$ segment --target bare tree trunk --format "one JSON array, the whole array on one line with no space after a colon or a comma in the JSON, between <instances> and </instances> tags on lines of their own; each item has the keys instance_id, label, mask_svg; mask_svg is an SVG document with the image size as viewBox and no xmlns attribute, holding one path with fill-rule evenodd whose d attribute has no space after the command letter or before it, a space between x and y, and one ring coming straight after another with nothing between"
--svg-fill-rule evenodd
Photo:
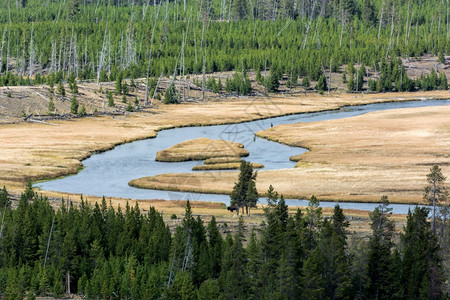
<instances>
[{"instance_id":1,"label":"bare tree trunk","mask_svg":"<svg viewBox=\"0 0 450 300\"><path fill-rule=\"evenodd\" d=\"M393 3L392 10L391 25L391 29L390 40L388 48L386 52L386 57L387 59L390 50L392 46L392 42L394 31L395 25L394 21L395 15L395 3Z\"/></svg>"},{"instance_id":2,"label":"bare tree trunk","mask_svg":"<svg viewBox=\"0 0 450 300\"><path fill-rule=\"evenodd\" d=\"M410 10L410 1L408 1L407 12L405 24L405 45L408 45L408 28L409 24Z\"/></svg>"},{"instance_id":3,"label":"bare tree trunk","mask_svg":"<svg viewBox=\"0 0 450 300\"><path fill-rule=\"evenodd\" d=\"M302 49L305 49L306 47L308 37L309 33L313 18L313 13L315 8L316 2L316 0L314 0L313 3L311 11L311 13L307 27L304 39L302 45Z\"/></svg>"},{"instance_id":4,"label":"bare tree trunk","mask_svg":"<svg viewBox=\"0 0 450 300\"><path fill-rule=\"evenodd\" d=\"M0 75L2 74L3 68L3 58L4 52L5 38L7 30L7 27L5 27L4 30L2 40L0 51Z\"/></svg>"},{"instance_id":5,"label":"bare tree trunk","mask_svg":"<svg viewBox=\"0 0 450 300\"><path fill-rule=\"evenodd\" d=\"M384 7L385 1L383 0L382 4L380 17L379 22L378 36L377 40L379 43L381 33L381 29L383 21L384 11Z\"/></svg>"},{"instance_id":6,"label":"bare tree trunk","mask_svg":"<svg viewBox=\"0 0 450 300\"><path fill-rule=\"evenodd\" d=\"M58 72L61 71L61 67L62 53L62 46L63 42L61 40L59 51L58 63L57 70Z\"/></svg>"},{"instance_id":7,"label":"bare tree trunk","mask_svg":"<svg viewBox=\"0 0 450 300\"><path fill-rule=\"evenodd\" d=\"M442 12L443 14L442 7L442 0L441 0L439 6L439 10L438 14L439 12L438 23L438 41L440 38L440 34L441 24Z\"/></svg>"},{"instance_id":8,"label":"bare tree trunk","mask_svg":"<svg viewBox=\"0 0 450 300\"><path fill-rule=\"evenodd\" d=\"M206 68L206 45L204 50L203 48L204 46L204 40L205 26L207 21L207 17L206 14L203 20L202 31L201 44L200 46L201 52L203 55L203 62L202 75L203 73L202 80L202 99L200 100L204 101L205 99L205 88L206 80L205 76Z\"/></svg>"},{"instance_id":9,"label":"bare tree trunk","mask_svg":"<svg viewBox=\"0 0 450 300\"><path fill-rule=\"evenodd\" d=\"M330 62L329 79L328 90L328 94L330 94L331 85L331 81L332 65L332 58Z\"/></svg>"},{"instance_id":10,"label":"bare tree trunk","mask_svg":"<svg viewBox=\"0 0 450 300\"><path fill-rule=\"evenodd\" d=\"M98 61L97 74L97 85L99 85L100 75L103 68L105 57L106 46L107 38L107 25L106 23L104 37L101 51L99 57Z\"/></svg>"},{"instance_id":11,"label":"bare tree trunk","mask_svg":"<svg viewBox=\"0 0 450 300\"><path fill-rule=\"evenodd\" d=\"M52 51L51 58L50 69L50 73L55 72L57 68L57 59L56 54L57 48L56 43L53 39L52 44Z\"/></svg>"},{"instance_id":12,"label":"bare tree trunk","mask_svg":"<svg viewBox=\"0 0 450 300\"><path fill-rule=\"evenodd\" d=\"M29 50L29 77L31 78L33 74L34 71L35 57L34 41L33 37L34 29L34 25L33 25L31 33L30 43Z\"/></svg>"},{"instance_id":13,"label":"bare tree trunk","mask_svg":"<svg viewBox=\"0 0 450 300\"><path fill-rule=\"evenodd\" d=\"M152 55L152 51L154 38L154 34L157 21L158 20L160 11L161 5L162 0L161 0L158 5L158 7L157 14L156 14L153 27L152 32L150 44L150 52L148 65L147 70L147 74L146 79L147 79L146 83L145 100L144 102L146 107L148 105L149 95L149 76L151 63ZM153 105L153 100L152 103Z\"/></svg>"},{"instance_id":14,"label":"bare tree trunk","mask_svg":"<svg viewBox=\"0 0 450 300\"><path fill-rule=\"evenodd\" d=\"M71 272L67 271L67 291L66 289L67 294L71 294L70 285L70 273Z\"/></svg>"},{"instance_id":15,"label":"bare tree trunk","mask_svg":"<svg viewBox=\"0 0 450 300\"><path fill-rule=\"evenodd\" d=\"M291 68L290 77L290 81L289 92L291 92L291 89L293 85L293 55L291 58Z\"/></svg>"},{"instance_id":16,"label":"bare tree trunk","mask_svg":"<svg viewBox=\"0 0 450 300\"><path fill-rule=\"evenodd\" d=\"M17 39L16 48L16 69L19 73L20 67L19 51L19 39Z\"/></svg>"},{"instance_id":17,"label":"bare tree trunk","mask_svg":"<svg viewBox=\"0 0 450 300\"><path fill-rule=\"evenodd\" d=\"M163 72L161 72L160 76L158 78L157 84L156 84L154 92L152 98L151 105L153 105L153 99L155 99L156 95L161 79L163 76Z\"/></svg>"},{"instance_id":18,"label":"bare tree trunk","mask_svg":"<svg viewBox=\"0 0 450 300\"><path fill-rule=\"evenodd\" d=\"M186 99L186 94L185 90L186 88L186 84L185 69L185 43L186 35L183 35L182 50L182 65L180 71L181 74L180 75L183 79L183 101L187 100ZM186 31L187 33L187 30Z\"/></svg>"},{"instance_id":19,"label":"bare tree trunk","mask_svg":"<svg viewBox=\"0 0 450 300\"><path fill-rule=\"evenodd\" d=\"M264 94L267 94L267 60L265 60L264 71Z\"/></svg>"},{"instance_id":20,"label":"bare tree trunk","mask_svg":"<svg viewBox=\"0 0 450 300\"><path fill-rule=\"evenodd\" d=\"M449 6L448 4L449 0L446 0L446 19L447 27L446 25L447 29L447 39L449 39L450 37L449 33L450 35L449 24L450 26L449 19Z\"/></svg>"},{"instance_id":21,"label":"bare tree trunk","mask_svg":"<svg viewBox=\"0 0 450 300\"><path fill-rule=\"evenodd\" d=\"M342 45L343 38L344 26L345 26L344 19L344 11L341 7L341 27L340 42L339 47L343 46ZM341 5L342 7L342 4Z\"/></svg>"},{"instance_id":22,"label":"bare tree trunk","mask_svg":"<svg viewBox=\"0 0 450 300\"><path fill-rule=\"evenodd\" d=\"M71 35L69 43L69 47L68 62L68 73L70 74L72 71L73 64L72 59L73 40L73 35L74 31L72 26L72 28Z\"/></svg>"},{"instance_id":23,"label":"bare tree trunk","mask_svg":"<svg viewBox=\"0 0 450 300\"><path fill-rule=\"evenodd\" d=\"M206 70L206 49L204 50L203 61L203 67L202 84L202 101L206 100L205 99L205 92L206 78L205 74Z\"/></svg>"},{"instance_id":24,"label":"bare tree trunk","mask_svg":"<svg viewBox=\"0 0 450 300\"><path fill-rule=\"evenodd\" d=\"M418 21L416 21L416 25L415 40L415 45L417 48L418 40Z\"/></svg>"},{"instance_id":25,"label":"bare tree trunk","mask_svg":"<svg viewBox=\"0 0 450 300\"><path fill-rule=\"evenodd\" d=\"M51 227L49 236L47 246L44 262L44 266L43 264L44 270L46 265L48 254L48 250L49 252L50 243L53 229L55 218L55 214L54 216Z\"/></svg>"},{"instance_id":26,"label":"bare tree trunk","mask_svg":"<svg viewBox=\"0 0 450 300\"><path fill-rule=\"evenodd\" d=\"M6 72L10 71L9 70L9 66L10 60L9 62L10 54L10 39L8 38L7 48L6 63Z\"/></svg>"}]
</instances>

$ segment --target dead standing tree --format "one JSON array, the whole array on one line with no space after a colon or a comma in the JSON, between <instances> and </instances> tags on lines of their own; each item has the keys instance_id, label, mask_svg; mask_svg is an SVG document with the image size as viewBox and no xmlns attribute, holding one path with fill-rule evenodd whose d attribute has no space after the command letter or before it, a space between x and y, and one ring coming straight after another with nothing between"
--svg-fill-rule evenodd
<instances>
[{"instance_id":1,"label":"dead standing tree","mask_svg":"<svg viewBox=\"0 0 450 300\"><path fill-rule=\"evenodd\" d=\"M145 87L146 85L145 98L145 106L148 106L149 96L149 78L151 62L152 56L154 36L157 21L159 17L161 5L162 0L158 3L158 7L155 18L152 30L151 38L150 43L150 48L148 65L147 67L146 82Z\"/></svg>"},{"instance_id":2,"label":"dead standing tree","mask_svg":"<svg viewBox=\"0 0 450 300\"><path fill-rule=\"evenodd\" d=\"M3 63L4 47L6 41L5 40L7 29L7 27L5 27L4 30L1 44L0 51L0 74L1 76L3 69L2 71Z\"/></svg>"}]
</instances>

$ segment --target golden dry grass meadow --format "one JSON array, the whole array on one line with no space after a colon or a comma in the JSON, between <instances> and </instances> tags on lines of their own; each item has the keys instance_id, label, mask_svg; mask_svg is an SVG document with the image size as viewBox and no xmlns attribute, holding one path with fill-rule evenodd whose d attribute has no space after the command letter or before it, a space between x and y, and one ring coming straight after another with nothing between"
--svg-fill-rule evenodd
<instances>
[{"instance_id":1,"label":"golden dry grass meadow","mask_svg":"<svg viewBox=\"0 0 450 300\"><path fill-rule=\"evenodd\" d=\"M285 143L305 146L313 150L302 157L296 169L278 171L259 171L257 188L262 193L270 183L280 192L288 196L308 196L315 194L321 199L356 201L377 201L384 193L397 202L420 201L420 190L424 184L424 179L430 163L443 162L447 159L447 165L441 163L444 173L448 173L448 144L450 126L445 118L448 108L428 108L415 111L409 110L372 114L343 121L315 123L302 127L294 125L290 128L275 127L259 134ZM381 102L448 98L448 92L437 91L415 93L300 95L292 97L229 98L221 100L175 105L157 105L142 112L128 114L121 116L110 116L78 118L67 121L51 121L47 124L21 122L0 125L0 185L5 186L13 193L21 193L27 179L39 180L74 174L82 165L81 161L96 152L105 151L123 143L156 136L159 130L174 127L233 123L289 114L329 110L348 105L358 105ZM201 179L203 192L229 192L238 173L217 172L215 177L202 178L203 174L183 175ZM141 200L138 204L144 209L153 206L167 213L181 213L184 205L175 201ZM194 212L205 215L230 216L222 205L211 203L194 203ZM55 197L69 197L75 201L80 196L48 191L39 191L44 195ZM164 185L170 176L156 178L152 181ZM127 199L111 199L113 205L123 205ZM184 185L176 188L183 190L196 190L188 186L189 181ZM86 196L89 201L99 201L97 197ZM175 189L169 185L164 188Z\"/></svg>"}]
</instances>

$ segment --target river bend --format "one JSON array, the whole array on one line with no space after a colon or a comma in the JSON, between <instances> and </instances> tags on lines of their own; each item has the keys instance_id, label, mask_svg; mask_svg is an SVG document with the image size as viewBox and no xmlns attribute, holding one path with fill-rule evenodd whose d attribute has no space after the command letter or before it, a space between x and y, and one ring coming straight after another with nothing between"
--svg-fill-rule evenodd
<instances>
[{"instance_id":1,"label":"river bend","mask_svg":"<svg viewBox=\"0 0 450 300\"><path fill-rule=\"evenodd\" d=\"M156 138L148 139L120 145L109 151L93 155L89 158L83 161L84 169L75 175L35 184L40 189L97 196L116 197L135 199L155 199L178 200L183 199L229 203L229 195L223 195L179 192L141 189L128 186L128 182L133 179L167 173L190 173L193 166L203 164L199 161L193 161L172 163L160 162L155 161L156 153L183 141L203 137L214 139L223 139L243 144L250 153L246 160L265 165L264 170L289 168L293 168L295 164L289 158L307 151L305 148L293 147L270 141L255 136L256 132L276 125L303 122L312 122L346 118L360 115L371 112L391 109L436 106L450 104L450 100L425 100L417 101L381 103L358 106L344 107L338 110L298 114L236 124L177 128L160 131ZM372 211L378 204L374 203L353 203L341 202L340 206L344 209L348 208ZM411 205L392 204L393 213L406 213ZM307 205L308 201L303 200L287 199L287 205ZM337 203L331 202L321 202L321 207L332 207ZM260 203L264 203L266 199L260 199Z\"/></svg>"}]
</instances>

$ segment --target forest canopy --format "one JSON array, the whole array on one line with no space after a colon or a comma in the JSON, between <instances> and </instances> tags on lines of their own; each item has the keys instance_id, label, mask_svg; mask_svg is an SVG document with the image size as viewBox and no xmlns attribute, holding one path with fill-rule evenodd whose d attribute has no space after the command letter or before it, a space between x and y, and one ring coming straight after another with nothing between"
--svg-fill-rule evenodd
<instances>
[{"instance_id":1,"label":"forest canopy","mask_svg":"<svg viewBox=\"0 0 450 300\"><path fill-rule=\"evenodd\" d=\"M3 76L0 85L39 83L42 75L55 73L57 81L66 78L73 72L80 79L108 80L113 81L119 76L130 78L150 76L172 75L235 70L242 73L248 70L274 69L281 74L309 75L313 80L318 80L324 68L334 69L346 64L363 64L379 70L383 60L399 57L419 57L424 54L442 55L449 52L449 26L448 3L438 0L421 1L379 0L255 0L153 1L88 1L70 0L66 5L64 1L6 0L0 11L0 72Z\"/></svg>"},{"instance_id":2,"label":"forest canopy","mask_svg":"<svg viewBox=\"0 0 450 300\"><path fill-rule=\"evenodd\" d=\"M330 217L323 216L318 199L313 196L305 209L290 213L284 199L271 188L268 192L268 204L265 209L265 220L248 235L244 230L247 225L242 217L233 235L226 226L217 224L214 215L206 225L200 217L195 217L188 200L184 216L172 232L153 207L144 214L138 205L115 209L104 200L92 205L82 199L79 205L62 200L59 210L52 209L47 198L37 195L29 185L20 198L17 208L13 209L6 189L0 189L0 203L2 219L0 246L0 294L9 299L40 296L60 297L65 294L75 293L87 298L180 299L281 299L411 299L418 295L425 299L443 299L448 291L448 271L450 236L450 222L440 217L437 221L439 235L434 234L428 218L429 208L417 207L408 213L406 225L399 234L392 219L387 197L382 197L382 202L370 215L372 232L364 239L348 232L349 221L338 204Z\"/></svg>"}]
</instances>

